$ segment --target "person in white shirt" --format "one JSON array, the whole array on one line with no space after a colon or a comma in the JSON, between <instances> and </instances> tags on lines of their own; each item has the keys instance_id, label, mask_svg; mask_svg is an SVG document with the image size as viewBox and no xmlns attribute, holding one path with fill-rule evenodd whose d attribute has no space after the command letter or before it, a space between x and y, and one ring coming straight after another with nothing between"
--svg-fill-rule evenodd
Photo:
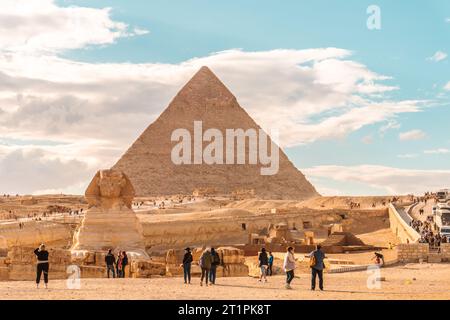
<instances>
[{"instance_id":1,"label":"person in white shirt","mask_svg":"<svg viewBox=\"0 0 450 320\"><path fill-rule=\"evenodd\" d=\"M293 289L290 285L292 281L294 278L294 271L296 266L295 261L294 253L294 249L293 247L289 247L285 256L284 261L283 267L286 273L287 278L286 281L286 289Z\"/></svg>"}]
</instances>

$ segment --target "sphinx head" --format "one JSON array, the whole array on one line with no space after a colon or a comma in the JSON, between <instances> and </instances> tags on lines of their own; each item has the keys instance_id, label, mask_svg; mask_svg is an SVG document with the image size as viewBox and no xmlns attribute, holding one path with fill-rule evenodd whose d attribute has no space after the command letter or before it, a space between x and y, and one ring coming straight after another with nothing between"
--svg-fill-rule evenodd
<instances>
[{"instance_id":1,"label":"sphinx head","mask_svg":"<svg viewBox=\"0 0 450 320\"><path fill-rule=\"evenodd\" d=\"M101 197L110 198L117 198L121 196L122 191L126 184L125 178L122 172L118 171L110 170L101 170L99 176L98 185Z\"/></svg>"},{"instance_id":2,"label":"sphinx head","mask_svg":"<svg viewBox=\"0 0 450 320\"><path fill-rule=\"evenodd\" d=\"M109 207L115 204L123 204L129 208L131 208L132 200L134 196L134 190L129 179L127 177L123 172L115 170L99 170L88 187L85 194L90 207L97 206L105 206Z\"/></svg>"}]
</instances>

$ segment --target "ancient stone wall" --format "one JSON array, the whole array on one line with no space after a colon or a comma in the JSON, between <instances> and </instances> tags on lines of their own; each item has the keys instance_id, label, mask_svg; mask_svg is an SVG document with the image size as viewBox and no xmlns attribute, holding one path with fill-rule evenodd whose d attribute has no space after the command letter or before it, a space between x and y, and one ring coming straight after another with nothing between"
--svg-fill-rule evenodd
<instances>
[{"instance_id":1,"label":"ancient stone wall","mask_svg":"<svg viewBox=\"0 0 450 320\"><path fill-rule=\"evenodd\" d=\"M187 246L212 246L227 245L246 244L248 241L248 233L258 233L263 229L279 223L286 223L291 228L295 227L301 230L304 220L311 221L313 227L317 227L325 221L321 218L306 217L300 214L294 215L278 215L274 214L270 215L243 217L238 217L231 219L209 219L190 221L183 220L152 223L142 222L144 236L147 247L152 247L152 250L175 248L181 249Z\"/></svg>"},{"instance_id":2,"label":"ancient stone wall","mask_svg":"<svg viewBox=\"0 0 450 320\"><path fill-rule=\"evenodd\" d=\"M411 263L423 261L426 262L428 258L429 252L429 245L425 243L426 244L420 243L413 244L399 244L397 247L398 262L402 262Z\"/></svg>"},{"instance_id":3,"label":"ancient stone wall","mask_svg":"<svg viewBox=\"0 0 450 320\"><path fill-rule=\"evenodd\" d=\"M450 262L450 243L441 243L441 248L440 246L441 251L441 255L443 263L444 262Z\"/></svg>"},{"instance_id":4,"label":"ancient stone wall","mask_svg":"<svg viewBox=\"0 0 450 320\"><path fill-rule=\"evenodd\" d=\"M15 247L10 248L5 263L8 269L8 280L35 280L36 271L36 259L34 253L35 247ZM49 271L52 279L62 279L67 278L66 267L71 264L71 259L70 252L66 250L54 249L49 249Z\"/></svg>"},{"instance_id":5,"label":"ancient stone wall","mask_svg":"<svg viewBox=\"0 0 450 320\"><path fill-rule=\"evenodd\" d=\"M0 238L5 240L8 248L16 246L33 247L37 247L42 243L52 246L65 247L70 246L72 240L73 228L68 224L43 221L38 222L36 221L25 222L24 228L20 229L18 224L6 225L2 225L0 228Z\"/></svg>"},{"instance_id":6,"label":"ancient stone wall","mask_svg":"<svg viewBox=\"0 0 450 320\"><path fill-rule=\"evenodd\" d=\"M416 242L420 239L420 235L410 226L406 222L401 216L395 207L391 204L389 207L389 215L390 227L392 231L399 239L401 243L412 243Z\"/></svg>"}]
</instances>

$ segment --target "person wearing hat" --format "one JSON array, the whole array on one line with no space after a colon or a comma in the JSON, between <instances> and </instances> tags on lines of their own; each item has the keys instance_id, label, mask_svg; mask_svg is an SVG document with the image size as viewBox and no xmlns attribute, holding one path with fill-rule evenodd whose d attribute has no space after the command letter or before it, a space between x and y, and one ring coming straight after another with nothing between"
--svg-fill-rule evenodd
<instances>
[{"instance_id":1,"label":"person wearing hat","mask_svg":"<svg viewBox=\"0 0 450 320\"><path fill-rule=\"evenodd\" d=\"M192 256L190 248L189 247L185 249L185 253L183 258L183 262L181 266L183 267L184 275L184 283L186 284L190 284L191 282L191 264L193 261L193 256Z\"/></svg>"},{"instance_id":2,"label":"person wearing hat","mask_svg":"<svg viewBox=\"0 0 450 320\"><path fill-rule=\"evenodd\" d=\"M46 249L44 244L41 244L38 248L34 250L34 254L35 254L37 258L36 281L36 285L38 289L42 273L44 274L44 278L45 288L48 288L48 281L49 263L48 259L49 255L48 251Z\"/></svg>"}]
</instances>

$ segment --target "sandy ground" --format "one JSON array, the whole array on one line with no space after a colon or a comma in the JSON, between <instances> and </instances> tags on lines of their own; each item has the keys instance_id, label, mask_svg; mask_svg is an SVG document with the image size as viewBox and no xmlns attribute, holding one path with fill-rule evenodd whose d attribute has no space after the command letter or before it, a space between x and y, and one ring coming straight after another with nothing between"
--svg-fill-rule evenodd
<instances>
[{"instance_id":1,"label":"sandy ground","mask_svg":"<svg viewBox=\"0 0 450 320\"><path fill-rule=\"evenodd\" d=\"M266 300L277 299L377 299L450 299L450 264L411 264L405 266L381 269L381 276L385 277L386 281L381 281L381 289L368 289L367 284L368 275L367 271L336 274L325 274L325 292L309 290L309 274L299 274L299 278L294 279L293 290L287 290L283 287L284 281L284 276L275 276L269 279L268 283L259 283L256 279L248 277L236 278L219 278L215 287L199 287L199 278L193 278L193 285L184 285L181 278L123 279L81 279L81 290L71 290L67 289L65 280L50 281L50 289L36 289L33 282L0 282L0 299L96 299L171 299L175 300L190 299L226 299L230 300L251 299L262 299Z\"/></svg>"}]
</instances>

